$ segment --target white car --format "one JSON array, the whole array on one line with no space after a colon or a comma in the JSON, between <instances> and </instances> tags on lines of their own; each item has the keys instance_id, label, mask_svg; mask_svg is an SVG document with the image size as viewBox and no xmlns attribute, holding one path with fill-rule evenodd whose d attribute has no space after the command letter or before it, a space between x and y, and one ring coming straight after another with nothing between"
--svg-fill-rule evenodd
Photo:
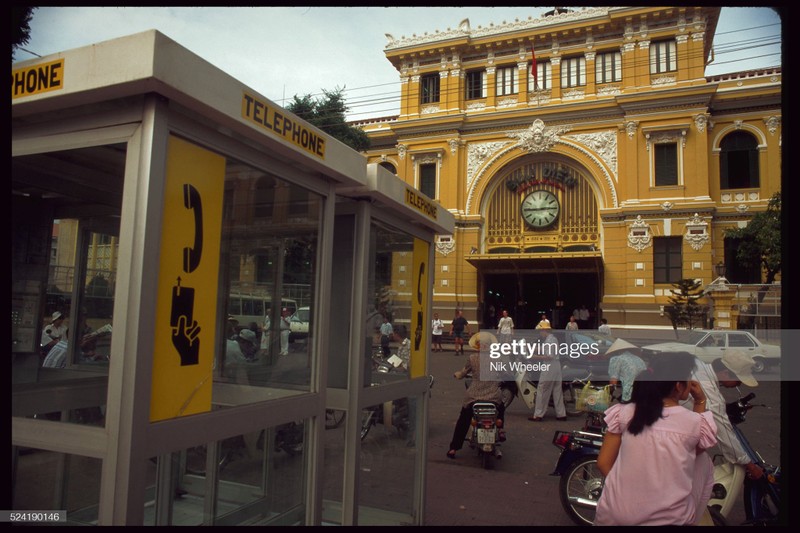
<instances>
[{"instance_id":1,"label":"white car","mask_svg":"<svg viewBox=\"0 0 800 533\"><path fill-rule=\"evenodd\" d=\"M298 308L296 312L290 316L290 342L294 342L295 340L306 339L308 336L309 331L310 307L307 306Z\"/></svg>"},{"instance_id":2,"label":"white car","mask_svg":"<svg viewBox=\"0 0 800 533\"><path fill-rule=\"evenodd\" d=\"M643 349L654 352L666 352L687 351L707 363L722 357L726 350L739 350L752 356L755 362L753 373L763 372L769 365L778 365L780 362L781 346L765 344L747 331L727 330L707 330L695 329L687 332L680 342L668 342L643 346Z\"/></svg>"}]
</instances>

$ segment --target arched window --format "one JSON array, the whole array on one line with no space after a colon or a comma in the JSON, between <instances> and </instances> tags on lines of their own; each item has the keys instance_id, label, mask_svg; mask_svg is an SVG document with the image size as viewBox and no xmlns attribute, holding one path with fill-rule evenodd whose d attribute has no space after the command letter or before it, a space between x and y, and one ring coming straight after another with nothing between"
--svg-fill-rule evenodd
<instances>
[{"instance_id":1,"label":"arched window","mask_svg":"<svg viewBox=\"0 0 800 533\"><path fill-rule=\"evenodd\" d=\"M720 143L721 152L720 157L720 185L721 189L755 188L759 186L758 144L756 139L749 133L742 131L735 131L725 136Z\"/></svg>"}]
</instances>

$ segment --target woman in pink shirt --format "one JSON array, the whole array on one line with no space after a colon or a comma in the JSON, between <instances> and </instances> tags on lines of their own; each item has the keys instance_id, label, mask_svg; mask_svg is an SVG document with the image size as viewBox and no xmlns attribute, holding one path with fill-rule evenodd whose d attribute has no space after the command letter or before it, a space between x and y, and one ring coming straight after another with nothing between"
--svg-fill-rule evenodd
<instances>
[{"instance_id":1,"label":"woman in pink shirt","mask_svg":"<svg viewBox=\"0 0 800 533\"><path fill-rule=\"evenodd\" d=\"M698 382L689 380L694 363L694 355L684 352L653 356L651 366L636 377L630 404L615 404L604 413L607 429L597 463L599 469L606 477L602 494L598 502L594 525L690 525L697 522L710 497L713 480L713 466L704 451L716 444L716 427L711 412L706 412L705 396ZM687 399L690 393L694 400L693 412L678 403Z\"/></svg>"}]
</instances>

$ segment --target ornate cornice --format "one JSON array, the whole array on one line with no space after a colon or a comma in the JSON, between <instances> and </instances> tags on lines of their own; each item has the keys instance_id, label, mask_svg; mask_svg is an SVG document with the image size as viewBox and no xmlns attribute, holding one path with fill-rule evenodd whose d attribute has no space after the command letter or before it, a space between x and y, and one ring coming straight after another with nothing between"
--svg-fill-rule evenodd
<instances>
[{"instance_id":1,"label":"ornate cornice","mask_svg":"<svg viewBox=\"0 0 800 533\"><path fill-rule=\"evenodd\" d=\"M506 33L540 28L552 25L608 16L609 7L592 7L571 11L566 11L534 19L530 17L526 20L518 20L508 23L492 24L488 27L471 28L469 20L465 18L456 29L448 28L444 31L436 30L433 34L425 33L419 36L415 34L409 37L396 38L390 34L385 34L388 42L384 50L388 51L413 46L444 41L453 39L490 37L495 35L499 36Z\"/></svg>"}]
</instances>

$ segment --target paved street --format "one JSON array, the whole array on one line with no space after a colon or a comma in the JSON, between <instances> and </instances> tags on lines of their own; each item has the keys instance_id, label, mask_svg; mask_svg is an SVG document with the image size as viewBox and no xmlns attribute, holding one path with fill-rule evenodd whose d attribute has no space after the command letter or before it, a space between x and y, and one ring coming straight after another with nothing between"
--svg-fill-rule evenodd
<instances>
[{"instance_id":1,"label":"paved street","mask_svg":"<svg viewBox=\"0 0 800 533\"><path fill-rule=\"evenodd\" d=\"M531 413L520 399L516 399L506 412L507 441L501 446L505 456L490 470L484 470L475 451L465 446L454 460L447 459L446 454L465 389L464 382L453 378L452 373L461 368L467 355L454 356L452 351L431 354L430 369L436 380L432 392L429 421L427 489L425 525L515 525L569 526L574 525L561 506L557 493L560 477L550 476L560 451L551 442L555 429L571 430L581 426L584 418L578 417L559 423L551 410L544 422L534 423L526 419ZM753 445L768 462L780 463L780 439L778 429L780 425L780 382L762 381L761 386L752 390L757 396L754 403L767 405L752 409L742 427ZM731 518L731 524L738 524L744 519L742 503ZM737 397L735 389L725 391L726 399L732 400ZM746 387L742 387L743 395L751 391Z\"/></svg>"}]
</instances>

